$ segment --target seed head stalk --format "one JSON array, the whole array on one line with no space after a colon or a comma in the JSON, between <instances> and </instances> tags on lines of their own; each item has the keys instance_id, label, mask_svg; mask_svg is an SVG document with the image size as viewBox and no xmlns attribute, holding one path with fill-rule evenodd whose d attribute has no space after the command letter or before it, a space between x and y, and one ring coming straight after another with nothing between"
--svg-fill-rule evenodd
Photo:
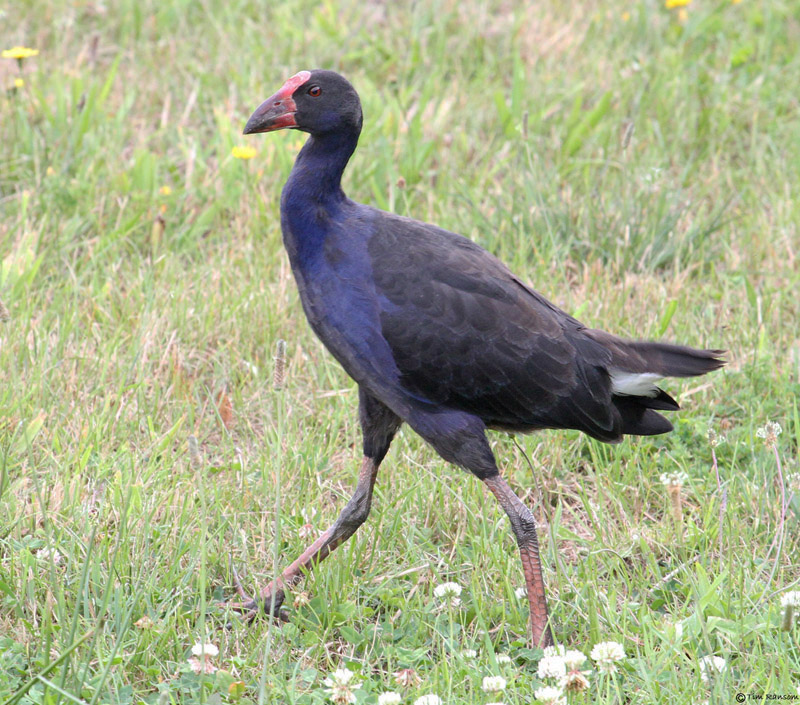
<instances>
[{"instance_id":1,"label":"seed head stalk","mask_svg":"<svg viewBox=\"0 0 800 705\"><path fill-rule=\"evenodd\" d=\"M780 557L785 536L784 526L787 506L786 502L785 485L783 476L781 459L777 447L777 443L771 445L775 457L781 497L781 503L778 530L767 553L768 557L777 543L775 562L768 581L765 586L765 591L775 575Z\"/></svg>"},{"instance_id":2,"label":"seed head stalk","mask_svg":"<svg viewBox=\"0 0 800 705\"><path fill-rule=\"evenodd\" d=\"M717 434L713 428L708 428L708 439L711 447L712 463L712 469L714 470L717 486L717 490L721 497L719 511L719 524L718 528L719 550L720 563L722 563L724 554L723 549L724 517L727 506L727 488L723 488L721 481L716 453L716 446L725 441L725 437Z\"/></svg>"},{"instance_id":3,"label":"seed head stalk","mask_svg":"<svg viewBox=\"0 0 800 705\"><path fill-rule=\"evenodd\" d=\"M668 491L670 498L672 515L678 535L682 535L683 522L682 521L682 494L680 485L670 485Z\"/></svg>"},{"instance_id":4,"label":"seed head stalk","mask_svg":"<svg viewBox=\"0 0 800 705\"><path fill-rule=\"evenodd\" d=\"M283 443L285 435L286 411L284 393L286 358L286 341L280 338L277 342L273 373L273 388L275 392L276 414L276 444L277 448L276 463L276 473L273 535L273 589L270 599L270 603L267 607L270 615L274 615L275 609L275 602L280 583L279 562L279 555L281 520L281 489L283 462ZM267 637L264 652L264 661L259 686L258 705L264 705L266 692L267 670L269 668L275 617L268 620ZM266 477L263 478L266 486Z\"/></svg>"},{"instance_id":5,"label":"seed head stalk","mask_svg":"<svg viewBox=\"0 0 800 705\"><path fill-rule=\"evenodd\" d=\"M794 607L790 604L786 604L784 608L783 619L781 629L786 632L791 631L794 620Z\"/></svg>"},{"instance_id":6,"label":"seed head stalk","mask_svg":"<svg viewBox=\"0 0 800 705\"><path fill-rule=\"evenodd\" d=\"M765 440L766 446L772 450L775 458L779 485L780 489L781 501L778 530L767 552L767 559L772 554L772 550L776 547L776 553L771 572L764 586L759 602L763 601L777 571L779 563L785 536L784 526L787 507L785 485L780 455L778 449L777 437L781 434L780 425L774 422L768 422L764 428L758 430L757 435Z\"/></svg>"}]
</instances>

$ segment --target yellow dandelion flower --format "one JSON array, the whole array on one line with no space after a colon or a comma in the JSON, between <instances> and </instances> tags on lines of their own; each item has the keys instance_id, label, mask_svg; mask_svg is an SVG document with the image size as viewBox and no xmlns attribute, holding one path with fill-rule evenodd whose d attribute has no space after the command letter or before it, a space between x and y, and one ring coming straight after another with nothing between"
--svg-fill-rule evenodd
<instances>
[{"instance_id":1,"label":"yellow dandelion flower","mask_svg":"<svg viewBox=\"0 0 800 705\"><path fill-rule=\"evenodd\" d=\"M25 83L23 79L21 78L15 78L14 81L14 87L19 89L23 87Z\"/></svg>"},{"instance_id":2,"label":"yellow dandelion flower","mask_svg":"<svg viewBox=\"0 0 800 705\"><path fill-rule=\"evenodd\" d=\"M625 22L629 21L631 16L630 12L625 11L621 14L621 18L623 22Z\"/></svg>"},{"instance_id":3,"label":"yellow dandelion flower","mask_svg":"<svg viewBox=\"0 0 800 705\"><path fill-rule=\"evenodd\" d=\"M257 152L255 148L248 146L235 146L232 150L231 154L235 158L245 160L249 160L256 156Z\"/></svg>"},{"instance_id":4,"label":"yellow dandelion flower","mask_svg":"<svg viewBox=\"0 0 800 705\"><path fill-rule=\"evenodd\" d=\"M46 175L49 176L53 176L55 173L55 171L53 167L52 166L48 166L46 169Z\"/></svg>"},{"instance_id":5,"label":"yellow dandelion flower","mask_svg":"<svg viewBox=\"0 0 800 705\"><path fill-rule=\"evenodd\" d=\"M670 9L684 7L690 4L692 0L665 0L665 8Z\"/></svg>"},{"instance_id":6,"label":"yellow dandelion flower","mask_svg":"<svg viewBox=\"0 0 800 705\"><path fill-rule=\"evenodd\" d=\"M165 185L159 189L159 193L165 196L169 196L172 192L171 186Z\"/></svg>"},{"instance_id":7,"label":"yellow dandelion flower","mask_svg":"<svg viewBox=\"0 0 800 705\"><path fill-rule=\"evenodd\" d=\"M8 58L20 60L36 56L39 54L39 50L21 46L16 46L2 51L2 58Z\"/></svg>"},{"instance_id":8,"label":"yellow dandelion flower","mask_svg":"<svg viewBox=\"0 0 800 705\"><path fill-rule=\"evenodd\" d=\"M741 0L731 0L732 4L737 5L735 4L739 4L743 1Z\"/></svg>"},{"instance_id":9,"label":"yellow dandelion flower","mask_svg":"<svg viewBox=\"0 0 800 705\"><path fill-rule=\"evenodd\" d=\"M688 21L688 11L683 7L681 7L678 12L678 20L680 23L684 23Z\"/></svg>"}]
</instances>

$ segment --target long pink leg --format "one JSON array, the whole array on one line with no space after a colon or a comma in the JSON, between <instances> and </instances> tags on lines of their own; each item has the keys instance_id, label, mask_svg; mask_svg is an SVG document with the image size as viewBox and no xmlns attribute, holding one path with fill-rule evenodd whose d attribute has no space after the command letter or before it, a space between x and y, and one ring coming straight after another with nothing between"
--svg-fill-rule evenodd
<instances>
[{"instance_id":1,"label":"long pink leg","mask_svg":"<svg viewBox=\"0 0 800 705\"><path fill-rule=\"evenodd\" d=\"M548 621L548 610L534 517L530 511L501 476L498 474L482 479L493 493L508 516L519 547L527 589L530 612L530 625L532 640L535 646L545 647L554 644Z\"/></svg>"},{"instance_id":2,"label":"long pink leg","mask_svg":"<svg viewBox=\"0 0 800 705\"><path fill-rule=\"evenodd\" d=\"M321 534L300 556L285 569L277 580L270 581L260 592L259 600L250 597L244 589L235 570L233 572L235 587L243 602L228 605L243 614L248 621L255 617L261 604L265 610L279 617L279 609L285 597L285 589L299 583L303 575L324 559L343 542L350 538L367 518L370 510L373 491L379 464L372 458L364 457L359 473L355 492L333 525Z\"/></svg>"}]
</instances>

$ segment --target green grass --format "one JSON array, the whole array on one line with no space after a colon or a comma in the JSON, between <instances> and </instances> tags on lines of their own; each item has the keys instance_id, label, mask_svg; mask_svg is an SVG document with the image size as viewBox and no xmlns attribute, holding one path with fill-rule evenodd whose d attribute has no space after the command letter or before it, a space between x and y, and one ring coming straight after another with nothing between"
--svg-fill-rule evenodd
<instances>
[{"instance_id":1,"label":"green grass","mask_svg":"<svg viewBox=\"0 0 800 705\"><path fill-rule=\"evenodd\" d=\"M506 478L538 515L552 615L560 642L587 651L598 641L619 640L629 655L613 678L591 674L591 690L571 703L732 702L736 694L795 694L800 678L799 630L781 631L780 594L800 582L798 460L800 142L798 1L694 2L685 21L656 1L615 5L445 1L430 3L119 0L111 2L36 0L7 6L0 20L4 44L36 46L39 57L0 63L0 296L11 317L0 325L0 703L322 703L324 676L345 663L361 675L358 703L375 703L400 668L415 668L422 684L403 691L405 704L431 691L448 703L487 703L480 678L498 672L509 679L505 703L531 703L540 653L525 648L527 609L514 595L523 577L506 517L478 481L444 462L408 430L401 432L381 470L370 522L288 597L291 624L224 627L229 616L215 602L232 596L229 553L255 589L305 548L303 507L315 532L333 521L354 486L360 451L356 387L314 338L303 317L279 235L278 194L303 136L294 132L243 139L240 130L252 110L298 69L324 67L344 71L361 93L367 122L344 185L353 198L463 232L505 260L519 275L585 323L628 336L655 337L729 350L730 366L710 377L668 385L684 406L672 435L605 446L572 432L548 432L518 439L532 465L509 437L492 436ZM215 676L197 676L186 664L193 644L204 639L220 647ZM685 471L682 527L676 526L660 473ZM459 610L440 610L432 588L450 579L465 587ZM709 653L725 658L729 668L711 684L701 681L698 660ZM273 358L279 338L288 341L286 385L272 388ZM770 419L784 427L774 454L755 434ZM728 436L717 452L721 487L713 471L708 427ZM250 162L232 158L233 145L257 147ZM782 528L779 461L788 503ZM189 457L189 437L197 437L202 457Z\"/></svg>"}]
</instances>

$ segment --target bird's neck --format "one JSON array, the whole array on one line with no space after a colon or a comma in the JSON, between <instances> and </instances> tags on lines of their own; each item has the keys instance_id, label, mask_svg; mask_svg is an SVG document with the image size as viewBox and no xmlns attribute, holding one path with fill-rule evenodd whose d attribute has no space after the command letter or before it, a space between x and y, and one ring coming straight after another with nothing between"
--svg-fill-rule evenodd
<instances>
[{"instance_id":1,"label":"bird's neck","mask_svg":"<svg viewBox=\"0 0 800 705\"><path fill-rule=\"evenodd\" d=\"M341 176L358 142L358 131L351 133L333 133L322 135L312 135L299 153L289 178L283 190L281 202L281 214L284 243L294 267L302 269L313 266L323 248L325 240L335 228L335 223L343 208L350 203L341 188Z\"/></svg>"},{"instance_id":2,"label":"bird's neck","mask_svg":"<svg viewBox=\"0 0 800 705\"><path fill-rule=\"evenodd\" d=\"M298 155L283 194L284 200L308 206L335 208L347 198L341 188L341 178L344 170L357 145L358 133L354 132L338 132L321 135L312 135L307 141Z\"/></svg>"}]
</instances>

